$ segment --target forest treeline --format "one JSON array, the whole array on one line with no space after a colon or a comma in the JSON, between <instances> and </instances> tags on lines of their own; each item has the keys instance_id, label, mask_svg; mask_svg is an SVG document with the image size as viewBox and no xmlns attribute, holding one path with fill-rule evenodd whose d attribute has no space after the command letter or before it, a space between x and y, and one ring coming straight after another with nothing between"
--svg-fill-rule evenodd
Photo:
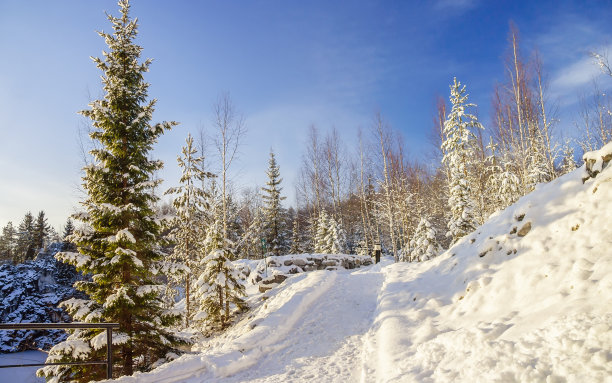
<instances>
[{"instance_id":1,"label":"forest treeline","mask_svg":"<svg viewBox=\"0 0 612 383\"><path fill-rule=\"evenodd\" d=\"M28 211L18 226L13 225L11 220L4 226L0 235L0 263L11 262L14 264L22 263L26 261L33 260L39 252L53 242L62 242L66 240L67 236L71 235L73 230L73 223L69 217L64 227L62 235L58 234L56 230L48 224L46 216L44 211L40 211L35 219L32 213Z\"/></svg>"}]
</instances>

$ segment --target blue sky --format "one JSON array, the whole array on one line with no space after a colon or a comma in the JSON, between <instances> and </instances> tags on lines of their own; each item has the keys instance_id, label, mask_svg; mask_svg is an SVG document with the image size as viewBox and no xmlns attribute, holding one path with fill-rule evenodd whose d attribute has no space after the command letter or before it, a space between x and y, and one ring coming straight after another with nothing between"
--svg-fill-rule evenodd
<instances>
[{"instance_id":1,"label":"blue sky","mask_svg":"<svg viewBox=\"0 0 612 383\"><path fill-rule=\"evenodd\" d=\"M354 141L358 126L368 130L374 113L380 111L393 128L402 132L414 159L426 154L436 94L446 98L454 75L466 85L483 124L488 124L491 95L495 82L503 80L503 58L507 48L508 22L512 19L519 28L525 54L538 47L549 78L551 97L558 102L560 125L568 129L577 118L576 105L580 94L587 91L595 75L604 89L612 87L612 79L600 77L587 52L612 47L611 2L524 1L260 1L189 1L133 0L132 15L140 19L139 43L144 47L143 56L155 58L147 79L151 84L149 96L159 99L154 120L177 120L181 125L160 140L154 154L166 162L166 170L160 175L171 184L179 177L175 159L188 133L211 127L212 105L220 93L229 91L249 130L234 170L234 181L238 186L264 183L269 147L276 151L290 202L308 126L314 123L322 132L335 125L348 146ZM17 225L27 210L45 210L54 226L61 226L83 196L78 190L82 158L79 152L78 132L85 122L76 112L85 108L89 100L101 96L100 74L88 56L100 56L105 46L95 30L111 30L103 12L118 13L115 1L39 0L0 0L0 226L11 220Z\"/></svg>"}]
</instances>

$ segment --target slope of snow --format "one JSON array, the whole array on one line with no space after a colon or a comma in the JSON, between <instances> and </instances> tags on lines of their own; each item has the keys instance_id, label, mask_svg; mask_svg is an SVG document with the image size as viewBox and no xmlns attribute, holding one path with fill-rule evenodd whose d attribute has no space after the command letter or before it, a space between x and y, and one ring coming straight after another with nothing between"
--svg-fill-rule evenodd
<instances>
[{"instance_id":1,"label":"slope of snow","mask_svg":"<svg viewBox=\"0 0 612 383\"><path fill-rule=\"evenodd\" d=\"M612 195L611 169L610 165L595 179L582 184L580 169L539 188L490 220L436 259L421 263L384 263L352 271L316 271L292 276L271 291L251 296L252 311L225 334L202 345L198 354L184 356L149 373L120 378L119 382L290 382L449 382L453 381L488 382L589 382L612 381Z\"/></svg>"}]
</instances>

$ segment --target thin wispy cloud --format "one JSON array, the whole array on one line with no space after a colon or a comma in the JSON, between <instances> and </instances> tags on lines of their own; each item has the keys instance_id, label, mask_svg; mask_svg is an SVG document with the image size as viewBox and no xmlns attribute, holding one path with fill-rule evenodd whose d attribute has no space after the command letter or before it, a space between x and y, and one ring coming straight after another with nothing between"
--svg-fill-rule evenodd
<instances>
[{"instance_id":1,"label":"thin wispy cloud","mask_svg":"<svg viewBox=\"0 0 612 383\"><path fill-rule=\"evenodd\" d=\"M435 2L434 7L439 10L453 10L458 11L456 10L462 11L467 10L476 6L479 0L439 0Z\"/></svg>"},{"instance_id":2,"label":"thin wispy cloud","mask_svg":"<svg viewBox=\"0 0 612 383\"><path fill-rule=\"evenodd\" d=\"M588 86L592 84L593 80L601 75L600 69L592 57L586 57L583 58L557 70L552 79L550 85L551 95L556 98L559 98L567 102L571 102L571 99L575 97L580 93Z\"/></svg>"}]
</instances>

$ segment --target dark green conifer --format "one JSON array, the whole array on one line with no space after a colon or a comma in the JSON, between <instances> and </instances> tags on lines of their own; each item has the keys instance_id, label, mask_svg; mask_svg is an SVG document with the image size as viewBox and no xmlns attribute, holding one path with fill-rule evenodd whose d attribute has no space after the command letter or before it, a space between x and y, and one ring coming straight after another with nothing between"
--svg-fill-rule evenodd
<instances>
[{"instance_id":1,"label":"dark green conifer","mask_svg":"<svg viewBox=\"0 0 612 383\"><path fill-rule=\"evenodd\" d=\"M150 123L156 100L147 101L148 84L142 79L152 60L140 61L141 47L134 43L137 33L137 21L129 18L129 1L119 0L121 17L108 16L114 33L99 32L109 47L102 58L93 59L102 73L104 98L90 103L90 109L80 112L92 120L91 139L98 143L92 151L93 162L84 169L83 186L88 195L82 203L84 211L72 216L82 222L74 232L72 239L79 252L64 252L57 255L58 259L76 266L79 271L93 278L74 283L76 288L88 295L89 299L72 299L62 303L76 322L118 322L121 329L113 333L113 376L130 375L136 371L145 371L172 357L179 340L165 329L180 320L180 316L164 312L160 295L164 287L154 275L170 267L163 260L165 256L159 243L160 225L153 209L157 198L152 191L162 181L154 179L153 174L162 167L161 161L151 159L151 151L159 136L176 122ZM106 334L102 330L74 330L67 340L51 349L47 362L105 359ZM90 381L105 378L104 368L94 365L68 366L45 366L38 375L65 381Z\"/></svg>"}]
</instances>

